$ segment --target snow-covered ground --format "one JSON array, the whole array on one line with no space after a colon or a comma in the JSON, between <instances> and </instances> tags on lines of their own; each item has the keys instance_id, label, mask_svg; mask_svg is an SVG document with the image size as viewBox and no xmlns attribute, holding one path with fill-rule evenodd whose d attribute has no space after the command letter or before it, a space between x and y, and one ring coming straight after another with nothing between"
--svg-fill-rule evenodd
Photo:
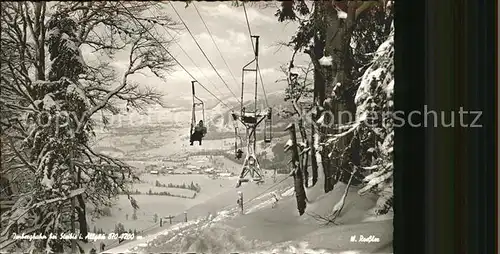
<instances>
[{"instance_id":1,"label":"snow-covered ground","mask_svg":"<svg viewBox=\"0 0 500 254\"><path fill-rule=\"evenodd\" d=\"M378 253L392 253L392 217L374 218L366 214L367 208L375 204L373 197L356 197L356 190L351 190L339 225L325 226L305 215L300 218L297 214L293 189L285 184L264 193L258 193L253 201L246 205L245 214L241 215L235 205L221 210L214 215L202 216L187 223L183 223L154 234L144 236L140 239L106 251L108 253L191 252L218 253L228 253L236 251L242 253L341 253L345 254ZM339 185L323 199L309 209L309 213L322 213L330 208L343 191L343 186ZM351 236L368 236L373 235L378 238L378 242L360 243L351 241ZM271 193L278 193L281 198L276 207L272 208L273 199Z\"/></svg>"}]
</instances>

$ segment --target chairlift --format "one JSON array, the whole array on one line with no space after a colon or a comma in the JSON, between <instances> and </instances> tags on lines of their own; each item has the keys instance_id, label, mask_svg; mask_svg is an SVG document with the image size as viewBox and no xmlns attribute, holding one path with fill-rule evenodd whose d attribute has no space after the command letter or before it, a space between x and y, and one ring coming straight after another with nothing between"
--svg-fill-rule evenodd
<instances>
[{"instance_id":1,"label":"chairlift","mask_svg":"<svg viewBox=\"0 0 500 254\"><path fill-rule=\"evenodd\" d=\"M242 149L238 148L236 150L236 159L241 159L243 154L243 153Z\"/></svg>"},{"instance_id":2,"label":"chairlift","mask_svg":"<svg viewBox=\"0 0 500 254\"><path fill-rule=\"evenodd\" d=\"M257 105L258 71L258 60L259 36L251 35L252 43L255 38L254 59L247 64L242 69L242 80L240 108L241 111L239 119L246 128L246 153L242 168L236 187L240 187L242 183L251 181L257 183L263 182L263 174L257 158L256 149L256 131L258 126L262 121L266 120L269 127L267 127L270 131L270 115L269 117L258 112ZM245 75L248 72L254 74L254 107L249 110L243 106L244 101ZM241 158L243 151L239 151L236 148L236 156ZM271 138L266 135L265 141ZM254 66L249 66L254 64Z\"/></svg>"},{"instance_id":3,"label":"chairlift","mask_svg":"<svg viewBox=\"0 0 500 254\"><path fill-rule=\"evenodd\" d=\"M204 124L205 124L205 111L204 102L196 96L195 91L195 82L198 82L196 81L191 81L192 85L192 96L193 100L192 105L192 114L190 130L190 145L194 145L193 144L194 141L198 141L200 146L202 142L202 138L206 135L207 130ZM197 119L196 114L197 108L201 108L202 114L201 120L197 123Z\"/></svg>"},{"instance_id":4,"label":"chairlift","mask_svg":"<svg viewBox=\"0 0 500 254\"><path fill-rule=\"evenodd\" d=\"M243 147L243 142L241 137L238 133L238 125L237 127L238 116L233 112L231 113L234 125L235 135L234 148L235 154L235 158L237 159L241 159L243 154L243 150L240 148ZM238 147L238 141L240 141L240 145Z\"/></svg>"},{"instance_id":5,"label":"chairlift","mask_svg":"<svg viewBox=\"0 0 500 254\"><path fill-rule=\"evenodd\" d=\"M243 123L248 124L255 124L257 123L257 119L256 112L246 112L246 108L244 106L241 111L241 119Z\"/></svg>"},{"instance_id":6,"label":"chairlift","mask_svg":"<svg viewBox=\"0 0 500 254\"><path fill-rule=\"evenodd\" d=\"M235 140L234 144L235 148L235 158L237 159L241 159L243 154L243 150L240 148L243 147L243 143L241 138L238 134L238 129L236 125L235 127ZM240 141L240 145L238 147L238 141Z\"/></svg>"},{"instance_id":7,"label":"chairlift","mask_svg":"<svg viewBox=\"0 0 500 254\"><path fill-rule=\"evenodd\" d=\"M266 143L270 143L272 140L272 109L271 106L268 110L267 115L264 121L264 142Z\"/></svg>"}]
</instances>

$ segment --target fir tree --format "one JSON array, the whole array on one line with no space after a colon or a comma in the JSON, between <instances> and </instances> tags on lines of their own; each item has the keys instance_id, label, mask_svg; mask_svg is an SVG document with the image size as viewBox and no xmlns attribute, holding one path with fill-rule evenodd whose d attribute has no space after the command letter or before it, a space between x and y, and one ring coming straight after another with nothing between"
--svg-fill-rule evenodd
<instances>
[{"instance_id":1,"label":"fir tree","mask_svg":"<svg viewBox=\"0 0 500 254\"><path fill-rule=\"evenodd\" d=\"M138 219L137 215L136 211L137 213L137 209L134 209L132 216L132 220L137 220Z\"/></svg>"},{"instance_id":2,"label":"fir tree","mask_svg":"<svg viewBox=\"0 0 500 254\"><path fill-rule=\"evenodd\" d=\"M123 224L119 223L115 225L114 233L115 233L119 235L126 232L126 231Z\"/></svg>"}]
</instances>

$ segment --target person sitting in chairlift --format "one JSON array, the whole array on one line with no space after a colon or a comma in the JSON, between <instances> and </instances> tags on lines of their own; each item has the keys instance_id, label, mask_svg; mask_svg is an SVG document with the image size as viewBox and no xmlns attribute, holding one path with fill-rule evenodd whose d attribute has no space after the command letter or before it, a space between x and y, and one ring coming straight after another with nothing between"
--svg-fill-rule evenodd
<instances>
[{"instance_id":1,"label":"person sitting in chairlift","mask_svg":"<svg viewBox=\"0 0 500 254\"><path fill-rule=\"evenodd\" d=\"M202 120L200 120L198 124L194 129L194 132L191 134L190 145L194 145L193 144L194 141L198 141L200 146L202 143L202 139L207 132L207 130L205 126L204 125Z\"/></svg>"},{"instance_id":2,"label":"person sitting in chairlift","mask_svg":"<svg viewBox=\"0 0 500 254\"><path fill-rule=\"evenodd\" d=\"M238 149L236 153L236 159L241 159L242 157L243 151L240 149Z\"/></svg>"}]
</instances>

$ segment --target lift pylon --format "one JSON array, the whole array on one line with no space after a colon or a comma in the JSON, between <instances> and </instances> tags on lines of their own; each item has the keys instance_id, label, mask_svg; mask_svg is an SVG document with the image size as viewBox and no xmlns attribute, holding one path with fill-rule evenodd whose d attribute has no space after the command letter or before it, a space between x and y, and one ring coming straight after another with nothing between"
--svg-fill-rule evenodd
<instances>
[{"instance_id":1,"label":"lift pylon","mask_svg":"<svg viewBox=\"0 0 500 254\"><path fill-rule=\"evenodd\" d=\"M238 120L245 126L246 130L247 143L246 148L246 153L241 172L236 187L240 187L242 182L247 182L252 181L258 183L263 182L263 175L256 153L256 131L259 124L265 121L266 127L265 125L264 142L270 142L271 136L270 129L271 131L271 117L272 113L270 108L265 112L260 112L257 104L258 82L258 76L259 66L258 62L259 40L259 36L253 35L251 36L252 42L255 40L254 55L254 59L247 64L242 69L241 107L240 115L233 113L233 119ZM254 109L249 109L244 106L244 99L245 77L245 72L253 72L255 80L254 85Z\"/></svg>"}]
</instances>

